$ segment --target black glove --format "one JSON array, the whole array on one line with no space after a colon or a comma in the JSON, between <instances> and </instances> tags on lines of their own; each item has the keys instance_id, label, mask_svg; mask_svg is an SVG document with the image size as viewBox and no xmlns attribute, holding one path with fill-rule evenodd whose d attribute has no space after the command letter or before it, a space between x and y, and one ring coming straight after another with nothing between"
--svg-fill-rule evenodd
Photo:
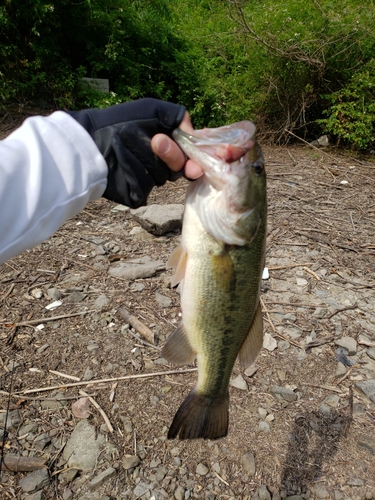
<instances>
[{"instance_id":1,"label":"black glove","mask_svg":"<svg viewBox=\"0 0 375 500\"><path fill-rule=\"evenodd\" d=\"M148 195L155 185L161 186L168 180L174 180L184 173L182 169L177 175L173 172L153 153L150 143L153 136L158 133L163 133L171 137L174 129L178 127L184 116L186 110L184 106L149 98L139 100L101 109L93 109L67 112L74 118L89 132L106 161L109 169L107 187L103 195L107 199L135 208L146 203Z\"/></svg>"}]
</instances>

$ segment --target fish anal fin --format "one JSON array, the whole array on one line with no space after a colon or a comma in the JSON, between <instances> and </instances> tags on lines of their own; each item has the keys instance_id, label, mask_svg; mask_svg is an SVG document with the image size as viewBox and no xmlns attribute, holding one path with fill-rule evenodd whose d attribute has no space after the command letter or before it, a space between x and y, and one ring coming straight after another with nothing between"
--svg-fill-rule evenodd
<instances>
[{"instance_id":1,"label":"fish anal fin","mask_svg":"<svg viewBox=\"0 0 375 500\"><path fill-rule=\"evenodd\" d=\"M167 268L171 268L171 267L175 269L175 273L171 281L171 286L174 287L180 283L183 279L185 275L186 266L187 260L187 253L180 244L172 253L168 260L167 264Z\"/></svg>"},{"instance_id":2,"label":"fish anal fin","mask_svg":"<svg viewBox=\"0 0 375 500\"><path fill-rule=\"evenodd\" d=\"M185 331L183 325L180 325L170 336L167 340L161 352L162 357L168 361L175 364L179 365L188 364L194 361L196 354L193 350L191 346Z\"/></svg>"},{"instance_id":3,"label":"fish anal fin","mask_svg":"<svg viewBox=\"0 0 375 500\"><path fill-rule=\"evenodd\" d=\"M261 306L259 302L254 319L249 332L246 338L243 343L241 348L239 352L239 359L241 364L243 368L247 368L249 366L254 362L262 347L263 343L263 320Z\"/></svg>"},{"instance_id":4,"label":"fish anal fin","mask_svg":"<svg viewBox=\"0 0 375 500\"><path fill-rule=\"evenodd\" d=\"M173 439L179 437L179 439L195 439L199 438L208 439L216 439L227 436L228 431L229 411L229 394L228 392L222 396L214 398L197 394L194 389L188 395L181 405L176 414L170 427L168 434L168 439Z\"/></svg>"}]
</instances>

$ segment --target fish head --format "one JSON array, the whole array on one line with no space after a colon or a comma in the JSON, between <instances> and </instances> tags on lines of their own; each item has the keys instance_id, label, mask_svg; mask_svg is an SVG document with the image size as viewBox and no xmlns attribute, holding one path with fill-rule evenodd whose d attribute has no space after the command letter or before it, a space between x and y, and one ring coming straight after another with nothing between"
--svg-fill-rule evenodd
<instances>
[{"instance_id":1,"label":"fish head","mask_svg":"<svg viewBox=\"0 0 375 500\"><path fill-rule=\"evenodd\" d=\"M266 217L266 177L262 152L255 138L256 127L251 121L241 121L231 125L210 129L195 130L193 134L188 134L177 128L173 133L173 137L187 156L200 165L204 174L198 182L196 188L191 189L191 196L197 198L198 209L201 220L206 230L216 238L230 244L243 245L251 240L256 232L262 219ZM203 195L206 199L205 203L199 203ZM206 200L211 197L210 201Z\"/></svg>"}]
</instances>

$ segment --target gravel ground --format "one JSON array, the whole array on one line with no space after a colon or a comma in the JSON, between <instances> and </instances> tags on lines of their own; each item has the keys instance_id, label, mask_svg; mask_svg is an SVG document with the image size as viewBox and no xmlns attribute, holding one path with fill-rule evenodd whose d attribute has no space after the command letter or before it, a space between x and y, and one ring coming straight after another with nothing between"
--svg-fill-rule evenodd
<instances>
[{"instance_id":1,"label":"gravel ground","mask_svg":"<svg viewBox=\"0 0 375 500\"><path fill-rule=\"evenodd\" d=\"M193 365L178 369L161 358L160 348L179 321L179 294L170 287L171 272L165 269L166 260L179 241L179 228L157 237L142 229L131 213L103 199L90 204L77 216L66 223L52 238L0 267L0 433L4 457L22 456L28 464L42 462L46 467L29 472L1 471L0 498L35 499L228 499L328 498L337 499L375 499L375 219L375 163L369 158L355 158L330 149L320 150L295 146L287 148L263 146L268 173L269 219L266 263L270 277L263 281L262 292L266 342L254 368L243 373L236 364L230 394L230 427L228 437L216 441L168 442L166 435L175 412L196 379ZM184 203L187 181L183 179L154 190L148 202L160 205ZM150 276L131 279L112 270L134 259L156 263ZM124 319L124 308L152 331L154 346ZM8 133L15 124L10 113L3 117L3 133ZM8 407L7 436L1 437ZM58 300L62 303L52 311L45 307ZM90 405L80 408L76 401ZM86 401L81 390L92 398Z\"/></svg>"}]
</instances>

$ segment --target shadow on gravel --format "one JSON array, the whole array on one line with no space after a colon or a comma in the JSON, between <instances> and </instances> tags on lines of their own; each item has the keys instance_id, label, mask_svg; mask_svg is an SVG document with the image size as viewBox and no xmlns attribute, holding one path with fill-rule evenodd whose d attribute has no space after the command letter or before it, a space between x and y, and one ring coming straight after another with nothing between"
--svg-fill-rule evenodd
<instances>
[{"instance_id":1,"label":"shadow on gravel","mask_svg":"<svg viewBox=\"0 0 375 500\"><path fill-rule=\"evenodd\" d=\"M336 451L341 438L346 436L349 430L352 420L352 395L350 395L350 400L347 409L338 411L332 409L328 416L318 411L313 411L305 413L296 417L292 431L289 436L289 444L282 475L282 484L288 495L299 494L303 494L320 475L326 461L331 461Z\"/></svg>"}]
</instances>

